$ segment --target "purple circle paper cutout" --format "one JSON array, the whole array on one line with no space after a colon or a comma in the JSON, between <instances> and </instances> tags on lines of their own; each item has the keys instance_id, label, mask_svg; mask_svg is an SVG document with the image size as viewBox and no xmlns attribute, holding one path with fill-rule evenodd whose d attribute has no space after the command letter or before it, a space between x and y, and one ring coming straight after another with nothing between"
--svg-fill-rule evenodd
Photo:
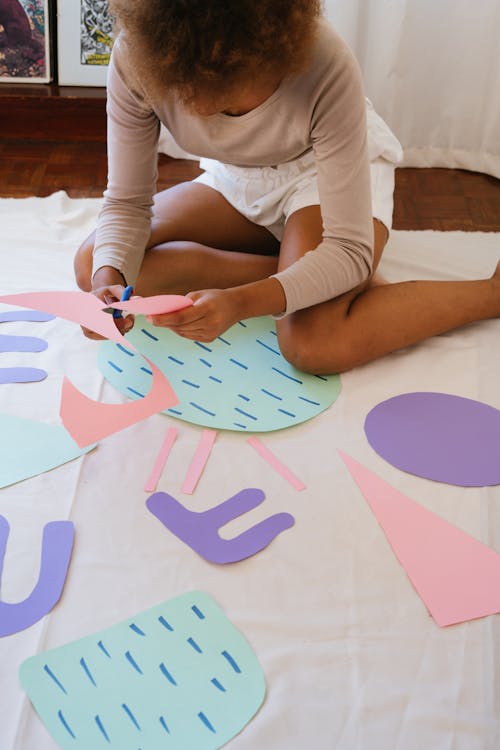
<instances>
[{"instance_id":1,"label":"purple circle paper cutout","mask_svg":"<svg viewBox=\"0 0 500 750\"><path fill-rule=\"evenodd\" d=\"M424 392L415 392L394 397L379 404L370 411L365 420L365 433L372 448L383 458L397 468L424 478L460 486L480 487L500 484L500 411L484 403L466 398L442 393Z\"/></svg>"}]
</instances>

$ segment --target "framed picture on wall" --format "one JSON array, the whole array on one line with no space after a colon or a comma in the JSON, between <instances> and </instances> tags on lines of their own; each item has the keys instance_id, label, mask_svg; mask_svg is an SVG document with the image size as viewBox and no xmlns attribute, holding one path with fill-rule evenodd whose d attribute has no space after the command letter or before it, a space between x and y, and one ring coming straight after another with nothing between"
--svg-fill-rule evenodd
<instances>
[{"instance_id":1,"label":"framed picture on wall","mask_svg":"<svg viewBox=\"0 0 500 750\"><path fill-rule=\"evenodd\" d=\"M108 66L113 41L112 36L113 26L107 0L58 0L57 8L58 20L58 81L60 85L87 86L105 86Z\"/></svg>"},{"instance_id":2,"label":"framed picture on wall","mask_svg":"<svg viewBox=\"0 0 500 750\"><path fill-rule=\"evenodd\" d=\"M0 83L47 83L52 79L51 60L51 30L49 0L0 0Z\"/></svg>"}]
</instances>

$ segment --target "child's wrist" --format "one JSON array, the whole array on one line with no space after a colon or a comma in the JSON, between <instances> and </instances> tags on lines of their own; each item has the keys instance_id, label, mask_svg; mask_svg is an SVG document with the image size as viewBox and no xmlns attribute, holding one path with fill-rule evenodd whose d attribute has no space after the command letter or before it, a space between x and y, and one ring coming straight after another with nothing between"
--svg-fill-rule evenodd
<instances>
[{"instance_id":1,"label":"child's wrist","mask_svg":"<svg viewBox=\"0 0 500 750\"><path fill-rule=\"evenodd\" d=\"M262 315L278 315L286 310L286 297L282 286L278 280L274 277L270 277L265 279L238 287L238 307L240 310L240 319L255 317Z\"/></svg>"},{"instance_id":2,"label":"child's wrist","mask_svg":"<svg viewBox=\"0 0 500 750\"><path fill-rule=\"evenodd\" d=\"M92 288L95 289L106 286L117 285L122 285L126 286L126 281L122 273L117 269L111 266L101 266L94 274L92 278Z\"/></svg>"}]
</instances>

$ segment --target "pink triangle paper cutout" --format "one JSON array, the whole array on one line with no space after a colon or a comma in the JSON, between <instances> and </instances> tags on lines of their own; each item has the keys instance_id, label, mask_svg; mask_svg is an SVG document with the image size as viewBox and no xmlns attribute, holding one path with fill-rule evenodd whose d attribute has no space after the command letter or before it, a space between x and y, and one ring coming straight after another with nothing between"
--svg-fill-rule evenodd
<instances>
[{"instance_id":1,"label":"pink triangle paper cutout","mask_svg":"<svg viewBox=\"0 0 500 750\"><path fill-rule=\"evenodd\" d=\"M482 617L500 612L500 555L493 550L404 495L345 453L338 451L383 529L399 561L436 622L442 627Z\"/></svg>"}]
</instances>

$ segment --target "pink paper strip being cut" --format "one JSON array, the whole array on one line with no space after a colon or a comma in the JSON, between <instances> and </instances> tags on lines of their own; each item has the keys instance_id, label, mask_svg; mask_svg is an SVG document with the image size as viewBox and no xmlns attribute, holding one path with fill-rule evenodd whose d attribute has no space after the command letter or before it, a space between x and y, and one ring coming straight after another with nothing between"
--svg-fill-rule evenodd
<instances>
[{"instance_id":1,"label":"pink paper strip being cut","mask_svg":"<svg viewBox=\"0 0 500 750\"><path fill-rule=\"evenodd\" d=\"M399 561L436 622L442 627L482 617L500 612L500 555L493 550L404 495L349 456L339 450L340 455L383 529Z\"/></svg>"},{"instance_id":2,"label":"pink paper strip being cut","mask_svg":"<svg viewBox=\"0 0 500 750\"><path fill-rule=\"evenodd\" d=\"M144 488L144 492L153 492L155 491L162 472L178 433L176 429L171 427L167 431L166 435L155 462L151 473Z\"/></svg>"},{"instance_id":3,"label":"pink paper strip being cut","mask_svg":"<svg viewBox=\"0 0 500 750\"><path fill-rule=\"evenodd\" d=\"M117 302L107 306L114 309L122 310L136 314L155 315L166 314L187 308L193 304L192 300L186 296L178 295L157 295L148 297L132 297L129 301Z\"/></svg>"},{"instance_id":4,"label":"pink paper strip being cut","mask_svg":"<svg viewBox=\"0 0 500 750\"><path fill-rule=\"evenodd\" d=\"M183 484L180 490L186 494L193 494L195 488L199 480L207 462L217 435L216 431L208 429L204 429L203 433L190 465Z\"/></svg>"},{"instance_id":5,"label":"pink paper strip being cut","mask_svg":"<svg viewBox=\"0 0 500 750\"><path fill-rule=\"evenodd\" d=\"M287 467L282 462L257 438L253 436L247 439L247 443L256 450L263 459L279 474L287 481L298 491L304 490L306 487L302 481Z\"/></svg>"}]
</instances>

